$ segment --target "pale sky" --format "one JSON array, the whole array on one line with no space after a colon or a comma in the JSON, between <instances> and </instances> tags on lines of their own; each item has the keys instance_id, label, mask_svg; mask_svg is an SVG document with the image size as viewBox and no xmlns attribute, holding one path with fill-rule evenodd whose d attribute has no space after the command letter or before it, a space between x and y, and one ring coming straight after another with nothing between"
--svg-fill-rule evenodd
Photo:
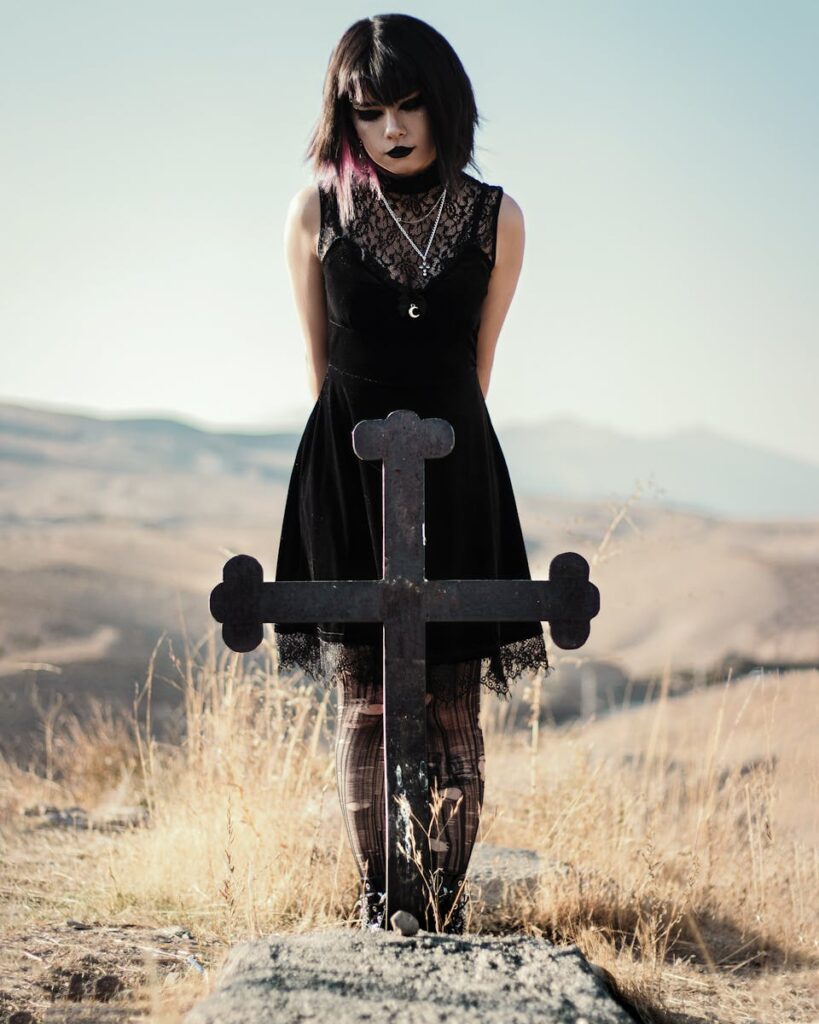
<instances>
[{"instance_id":1,"label":"pale sky","mask_svg":"<svg viewBox=\"0 0 819 1024\"><path fill-rule=\"evenodd\" d=\"M425 19L449 39L470 75L485 124L477 139L478 177L504 187L525 211L527 242L523 274L498 346L488 403L495 425L566 415L642 437L702 425L819 464L819 202L819 4L813 0L534 2L405 3L399 10ZM339 0L286 5L238 0L41 0L0 4L0 400L106 415L167 415L213 429L301 429L312 406L282 247L284 217L291 194L312 180L302 155L319 108L324 73L334 42L353 21L380 11Z\"/></svg>"}]
</instances>

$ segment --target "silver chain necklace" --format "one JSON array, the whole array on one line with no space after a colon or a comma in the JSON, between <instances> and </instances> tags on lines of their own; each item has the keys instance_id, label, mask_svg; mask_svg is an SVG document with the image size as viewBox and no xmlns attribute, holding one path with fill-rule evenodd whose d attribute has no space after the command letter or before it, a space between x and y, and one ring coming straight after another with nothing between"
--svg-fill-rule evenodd
<instances>
[{"instance_id":1,"label":"silver chain necklace","mask_svg":"<svg viewBox=\"0 0 819 1024\"><path fill-rule=\"evenodd\" d=\"M425 249L423 253L407 232L385 198L382 193L381 198L385 206L395 222L399 229L421 259L421 269L424 277L428 276L428 264L427 257L439 223L445 203L447 191L447 187L444 187L440 200L437 201L438 209L438 214Z\"/></svg>"},{"instance_id":2,"label":"silver chain necklace","mask_svg":"<svg viewBox=\"0 0 819 1024\"><path fill-rule=\"evenodd\" d=\"M438 203L441 197L439 196L428 211L419 217L411 220L404 218L404 225L413 225L418 224L425 220L434 213Z\"/></svg>"}]
</instances>

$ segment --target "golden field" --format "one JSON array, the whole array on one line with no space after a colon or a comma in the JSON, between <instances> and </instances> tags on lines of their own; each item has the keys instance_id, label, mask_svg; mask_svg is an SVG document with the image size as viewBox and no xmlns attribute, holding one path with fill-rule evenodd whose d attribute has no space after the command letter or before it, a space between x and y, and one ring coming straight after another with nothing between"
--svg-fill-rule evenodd
<instances>
[{"instance_id":1,"label":"golden field","mask_svg":"<svg viewBox=\"0 0 819 1024\"><path fill-rule=\"evenodd\" d=\"M44 709L42 767L0 764L0 821L4 877L0 889L2 932L0 1015L27 1010L42 1020L129 1020L143 1015L170 1024L207 991L231 942L272 932L305 931L353 921L357 879L334 788L332 695L278 676L275 664L226 651L214 628L175 660L184 715L178 737L164 743L151 738L152 668L136 695L130 715L116 717L100 703L82 720L57 708ZM484 695L482 713L487 756L487 784L479 842L534 849L543 857L544 871L532 899L513 893L492 914L471 913L468 932L520 932L578 944L589 959L610 973L620 993L650 1022L815 1021L819 930L818 789L819 671L758 674L669 697L663 677L651 702L559 728L541 724L551 682L537 677L515 697L533 709L528 729L509 729L510 706ZM49 808L83 808L66 828Z\"/></svg>"}]
</instances>

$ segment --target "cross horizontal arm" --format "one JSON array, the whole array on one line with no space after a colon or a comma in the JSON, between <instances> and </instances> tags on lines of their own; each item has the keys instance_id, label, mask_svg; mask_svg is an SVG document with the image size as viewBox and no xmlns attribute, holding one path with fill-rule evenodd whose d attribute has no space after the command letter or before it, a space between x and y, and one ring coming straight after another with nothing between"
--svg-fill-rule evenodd
<instances>
[{"instance_id":1,"label":"cross horizontal arm","mask_svg":"<svg viewBox=\"0 0 819 1024\"><path fill-rule=\"evenodd\" d=\"M555 600L554 586L545 581L512 580L425 580L420 583L400 579L391 581L325 581L264 583L260 590L259 619L266 622L295 622L327 620L356 622L371 621L383 622L387 617L388 605L395 605L399 590L405 589L407 598L417 605L421 618L433 621L547 621L559 602Z\"/></svg>"},{"instance_id":2,"label":"cross horizontal arm","mask_svg":"<svg viewBox=\"0 0 819 1024\"><path fill-rule=\"evenodd\" d=\"M549 622L553 641L564 649L576 649L588 639L590 620L600 612L599 589L588 580L588 563L578 553L565 552L551 560L549 581L512 580L443 580L409 579L402 576L378 580L279 581L264 583L261 563L246 554L233 557L223 568L223 582L212 591L210 602L212 615L224 625L223 635L227 644L237 651L250 651L262 642L262 623L341 622L380 622L387 629L401 628L408 619L431 622L530 621Z\"/></svg>"},{"instance_id":3,"label":"cross horizontal arm","mask_svg":"<svg viewBox=\"0 0 819 1024\"><path fill-rule=\"evenodd\" d=\"M548 621L559 603L555 601L555 586L546 581L515 580L432 580L424 582L422 614L429 621Z\"/></svg>"},{"instance_id":4,"label":"cross horizontal arm","mask_svg":"<svg viewBox=\"0 0 819 1024\"><path fill-rule=\"evenodd\" d=\"M349 581L277 581L262 584L259 597L259 621L276 623L332 621L337 622L382 622L386 617L385 600L387 596L384 581L353 580Z\"/></svg>"}]
</instances>

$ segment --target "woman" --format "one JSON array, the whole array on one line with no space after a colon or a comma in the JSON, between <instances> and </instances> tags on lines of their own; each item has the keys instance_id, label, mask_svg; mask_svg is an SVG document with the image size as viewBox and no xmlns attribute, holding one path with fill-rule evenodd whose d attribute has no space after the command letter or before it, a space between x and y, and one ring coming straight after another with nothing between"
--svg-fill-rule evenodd
<instances>
[{"instance_id":1,"label":"woman","mask_svg":"<svg viewBox=\"0 0 819 1024\"><path fill-rule=\"evenodd\" d=\"M402 409L451 422L456 442L449 456L425 462L426 578L531 579L509 474L485 402L497 339L516 287L523 256L524 226L520 207L498 186L486 185L463 170L473 159L477 111L471 83L450 44L428 24L411 16L392 14L359 20L344 33L333 51L326 76L321 114L308 149L318 181L296 194L289 209L285 236L291 283L307 346L306 361L315 403L298 448L285 506L276 574L276 580L378 579L382 576L381 463L360 461L352 449L351 433L356 423ZM477 831L484 790L484 745L479 719L481 685L508 697L510 682L525 672L549 669L541 623L428 623L427 730L429 778L444 800L430 846L445 932L462 931L465 906L464 879ZM364 890L361 902L362 926L381 927L385 878L382 655L380 623L275 624L280 669L300 669L338 689L336 761L340 802Z\"/></svg>"}]
</instances>

